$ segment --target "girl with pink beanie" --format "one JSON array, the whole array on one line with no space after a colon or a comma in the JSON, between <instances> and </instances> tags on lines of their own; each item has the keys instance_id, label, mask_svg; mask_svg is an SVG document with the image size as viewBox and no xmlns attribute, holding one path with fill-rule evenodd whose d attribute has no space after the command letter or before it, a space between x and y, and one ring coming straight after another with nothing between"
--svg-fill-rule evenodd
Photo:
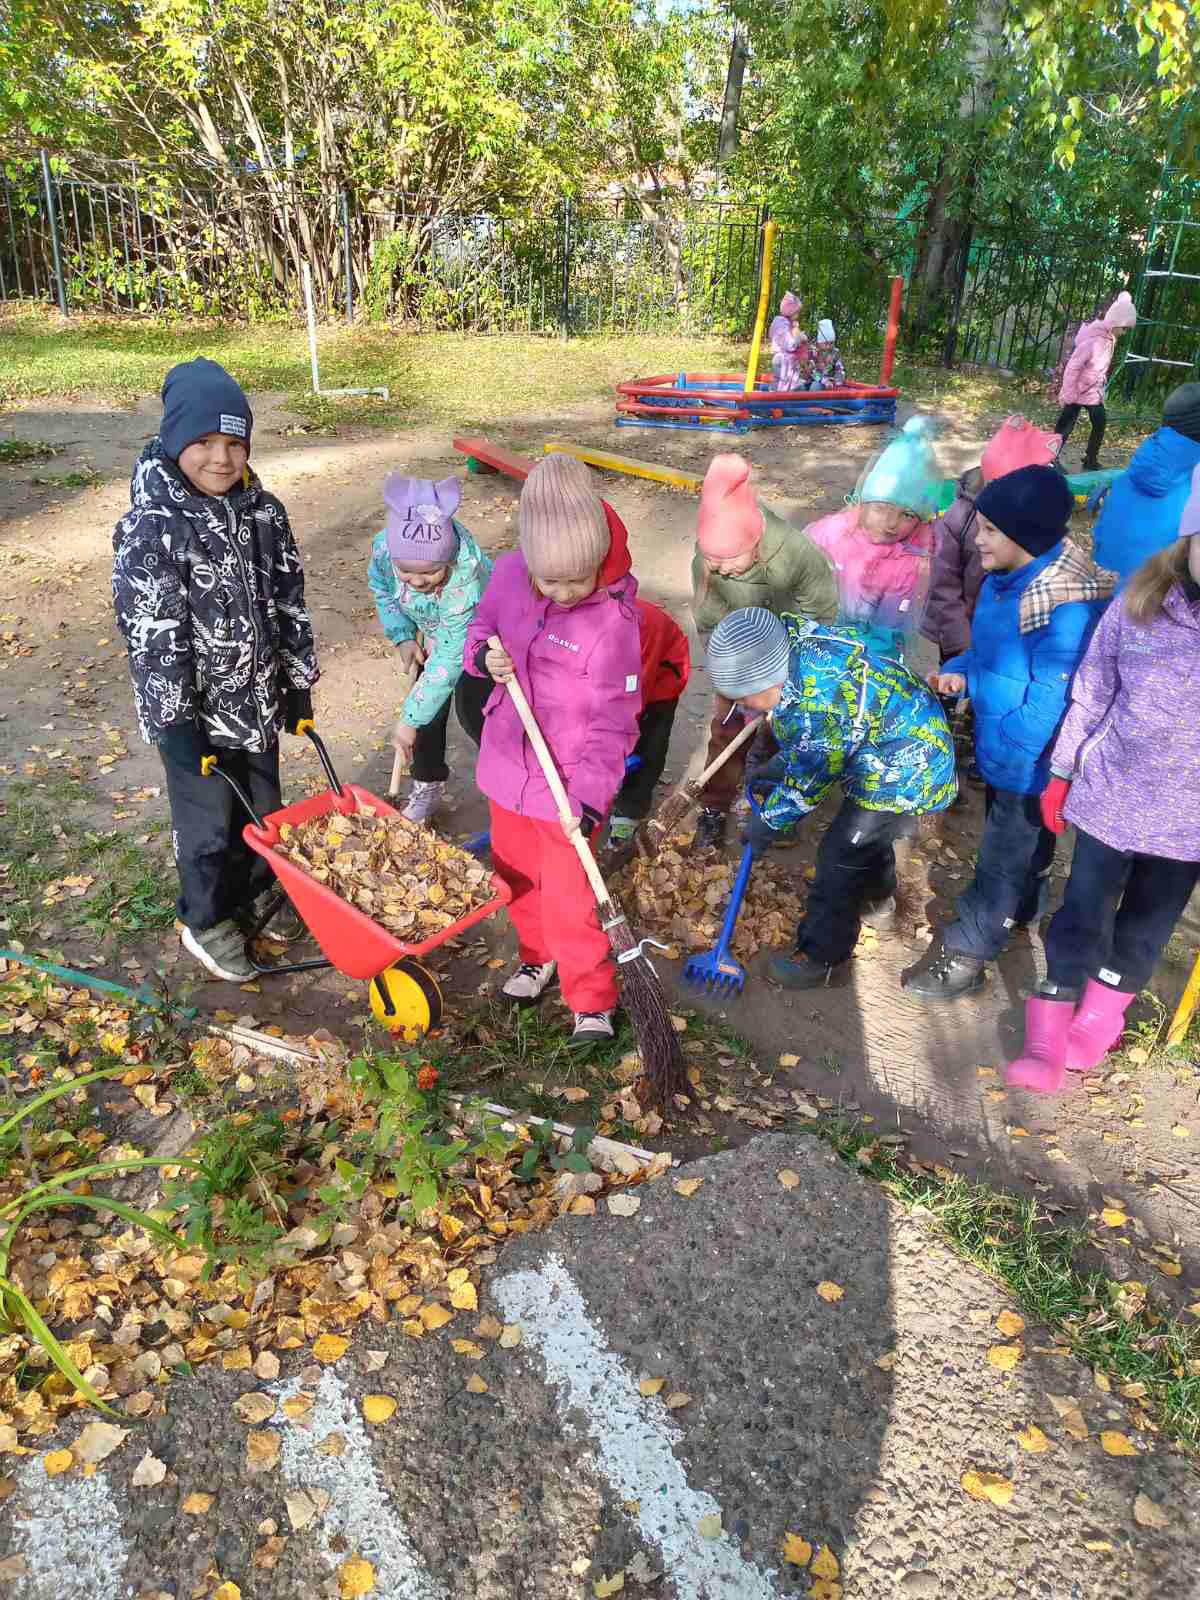
<instances>
[{"instance_id":1,"label":"girl with pink beanie","mask_svg":"<svg viewBox=\"0 0 1200 1600\"><path fill-rule=\"evenodd\" d=\"M832 564L801 530L760 503L750 485L750 464L735 453L715 455L705 476L699 503L697 537L692 569L694 621L700 634L705 637L732 611L759 606L779 617L789 612L818 622L832 622L837 615L837 591ZM745 755L735 755L703 791L696 840L698 846L719 844L724 836L728 811L744 784ZM706 763L710 764L743 727L745 721L729 699L717 694Z\"/></svg>"},{"instance_id":2,"label":"girl with pink beanie","mask_svg":"<svg viewBox=\"0 0 1200 1600\"><path fill-rule=\"evenodd\" d=\"M1098 453L1103 441L1106 425L1105 396L1108 374L1114 356L1117 337L1136 326L1137 315L1130 293L1122 291L1102 317L1085 324L1079 331L1063 373L1059 397L1062 409L1054 427L1065 445L1083 409L1088 409L1091 431L1083 463L1083 471L1100 471Z\"/></svg>"},{"instance_id":3,"label":"girl with pink beanie","mask_svg":"<svg viewBox=\"0 0 1200 1600\"><path fill-rule=\"evenodd\" d=\"M801 387L805 366L812 357L807 334L796 327L801 307L800 299L790 290L782 297L779 314L773 319L768 328L768 337L776 391L795 391Z\"/></svg>"},{"instance_id":4,"label":"girl with pink beanie","mask_svg":"<svg viewBox=\"0 0 1200 1600\"><path fill-rule=\"evenodd\" d=\"M523 486L519 504L519 550L500 556L468 631L464 662L469 673L498 683L486 706L476 783L490 801L492 857L495 869L514 891L508 911L518 935L520 964L501 992L517 1006L537 1003L558 974L564 1000L574 1014L573 1045L585 1048L613 1036L617 989L607 936L599 925L594 899L569 835L577 830L594 845L625 774L625 761L637 742L641 707L641 646L635 580L628 571L609 579L603 569L612 546L609 519L586 466L558 452L537 463ZM524 690L561 775L574 813L569 829L564 826L505 684L515 678Z\"/></svg>"}]
</instances>

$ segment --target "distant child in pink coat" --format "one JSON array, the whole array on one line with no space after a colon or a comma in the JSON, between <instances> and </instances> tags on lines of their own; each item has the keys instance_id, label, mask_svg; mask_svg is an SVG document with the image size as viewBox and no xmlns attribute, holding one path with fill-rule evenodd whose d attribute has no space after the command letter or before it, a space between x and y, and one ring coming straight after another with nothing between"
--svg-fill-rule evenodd
<instances>
[{"instance_id":1,"label":"distant child in pink coat","mask_svg":"<svg viewBox=\"0 0 1200 1600\"><path fill-rule=\"evenodd\" d=\"M508 912L518 934L520 966L503 987L504 996L519 1006L538 1002L558 972L563 998L575 1015L572 1044L584 1048L613 1037L617 987L607 936L598 923L595 901L570 837L576 831L594 844L625 775L625 761L638 740L641 693L641 642L635 580L628 572L601 586L601 570L610 552L610 525L587 468L572 457L556 453L537 463L523 486L519 506L519 550L500 556L470 625L464 655L467 672L491 676L498 686L487 703L477 773L478 786L490 801L492 854L495 869L514 891ZM574 814L569 828L564 825L506 686L514 677L524 690L563 781Z\"/></svg>"},{"instance_id":2,"label":"distant child in pink coat","mask_svg":"<svg viewBox=\"0 0 1200 1600\"><path fill-rule=\"evenodd\" d=\"M800 298L789 290L782 297L779 314L769 324L768 335L776 392L795 391L801 387L811 352L807 334L797 328L796 324L801 308Z\"/></svg>"},{"instance_id":3,"label":"distant child in pink coat","mask_svg":"<svg viewBox=\"0 0 1200 1600\"><path fill-rule=\"evenodd\" d=\"M1129 293L1122 291L1102 317L1085 324L1077 333L1072 351L1064 369L1059 397L1062 409L1053 430L1066 442L1084 408L1088 409L1091 431L1083 463L1083 471L1100 471L1098 453L1103 441L1106 426L1105 395L1109 370L1114 356L1117 337L1136 326L1137 314Z\"/></svg>"},{"instance_id":4,"label":"distant child in pink coat","mask_svg":"<svg viewBox=\"0 0 1200 1600\"><path fill-rule=\"evenodd\" d=\"M805 530L809 539L832 559L838 588L838 623L851 629L874 651L899 660L923 613L935 543L930 520L936 509L941 478L930 442L935 425L931 418L913 416L862 477L853 505L820 519Z\"/></svg>"}]
</instances>

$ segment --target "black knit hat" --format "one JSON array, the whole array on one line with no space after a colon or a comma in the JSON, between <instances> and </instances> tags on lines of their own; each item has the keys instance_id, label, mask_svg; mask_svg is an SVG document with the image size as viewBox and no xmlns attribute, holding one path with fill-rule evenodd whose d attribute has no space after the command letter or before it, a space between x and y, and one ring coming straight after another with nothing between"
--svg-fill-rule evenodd
<instances>
[{"instance_id":1,"label":"black knit hat","mask_svg":"<svg viewBox=\"0 0 1200 1600\"><path fill-rule=\"evenodd\" d=\"M1164 424L1195 442L1200 442L1200 382L1189 382L1176 387L1166 399L1163 416Z\"/></svg>"},{"instance_id":2,"label":"black knit hat","mask_svg":"<svg viewBox=\"0 0 1200 1600\"><path fill-rule=\"evenodd\" d=\"M1073 495L1062 474L1051 466L1030 465L1004 475L985 487L976 500L976 511L1035 558L1043 555L1064 538L1074 505Z\"/></svg>"}]
</instances>

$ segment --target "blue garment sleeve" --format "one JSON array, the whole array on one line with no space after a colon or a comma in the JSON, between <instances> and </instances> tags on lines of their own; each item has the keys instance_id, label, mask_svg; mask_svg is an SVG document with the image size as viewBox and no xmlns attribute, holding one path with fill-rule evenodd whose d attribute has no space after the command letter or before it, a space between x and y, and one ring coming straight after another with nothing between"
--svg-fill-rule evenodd
<instances>
[{"instance_id":1,"label":"blue garment sleeve","mask_svg":"<svg viewBox=\"0 0 1200 1600\"><path fill-rule=\"evenodd\" d=\"M845 769L850 738L840 715L840 705L835 703L818 717L799 707L793 710L783 708L772 720L772 729L780 745L785 769L783 779L769 793L761 811L762 819L775 830L786 829L814 810Z\"/></svg>"},{"instance_id":2,"label":"blue garment sleeve","mask_svg":"<svg viewBox=\"0 0 1200 1600\"><path fill-rule=\"evenodd\" d=\"M368 578L380 622L389 641L396 645L416 639L418 629L399 602L396 579L386 544L386 536L382 531L374 541L369 565Z\"/></svg>"}]
</instances>

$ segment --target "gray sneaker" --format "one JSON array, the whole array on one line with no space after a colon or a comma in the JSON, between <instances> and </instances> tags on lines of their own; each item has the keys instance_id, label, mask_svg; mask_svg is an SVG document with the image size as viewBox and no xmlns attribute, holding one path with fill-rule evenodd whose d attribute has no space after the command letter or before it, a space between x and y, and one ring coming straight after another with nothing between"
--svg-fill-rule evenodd
<instances>
[{"instance_id":1,"label":"gray sneaker","mask_svg":"<svg viewBox=\"0 0 1200 1600\"><path fill-rule=\"evenodd\" d=\"M424 824L430 821L442 803L446 786L444 781L422 781L414 780L408 801L402 813L405 819L417 824Z\"/></svg>"},{"instance_id":2,"label":"gray sneaker","mask_svg":"<svg viewBox=\"0 0 1200 1600\"><path fill-rule=\"evenodd\" d=\"M227 982L243 983L253 979L258 975L246 956L244 937L231 920L226 920L209 929L198 931L185 927L181 934L181 944L210 974Z\"/></svg>"}]
</instances>

